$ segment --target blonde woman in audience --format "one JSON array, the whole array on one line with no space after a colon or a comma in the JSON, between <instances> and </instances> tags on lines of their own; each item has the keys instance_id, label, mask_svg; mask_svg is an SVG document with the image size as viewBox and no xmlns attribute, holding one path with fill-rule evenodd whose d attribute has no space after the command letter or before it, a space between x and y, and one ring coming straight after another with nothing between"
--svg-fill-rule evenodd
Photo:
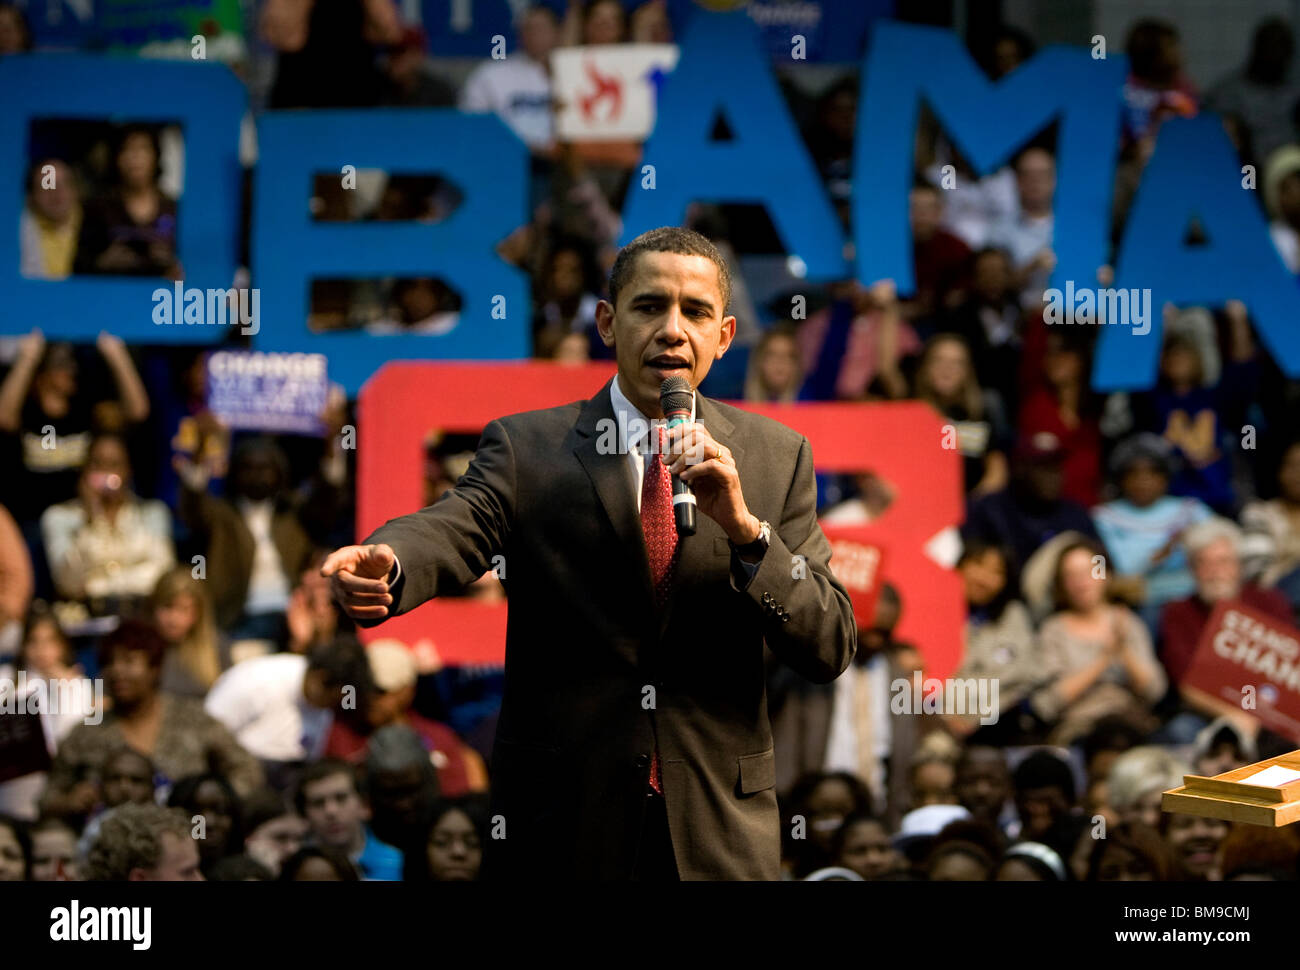
<instances>
[{"instance_id":1,"label":"blonde woman in audience","mask_svg":"<svg viewBox=\"0 0 1300 970\"><path fill-rule=\"evenodd\" d=\"M202 699L224 669L230 665L227 646L219 639L213 619L213 611L203 582L195 578L189 566L177 566L163 575L154 588L149 602L149 614L155 627L169 646L163 662L161 689L173 695Z\"/></svg>"}]
</instances>

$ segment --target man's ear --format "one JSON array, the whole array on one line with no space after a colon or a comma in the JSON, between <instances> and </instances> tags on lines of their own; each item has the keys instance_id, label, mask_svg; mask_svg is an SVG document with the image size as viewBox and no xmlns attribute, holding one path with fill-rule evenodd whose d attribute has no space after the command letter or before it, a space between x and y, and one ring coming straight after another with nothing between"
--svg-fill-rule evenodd
<instances>
[{"instance_id":1,"label":"man's ear","mask_svg":"<svg viewBox=\"0 0 1300 970\"><path fill-rule=\"evenodd\" d=\"M725 316L721 324L721 338L715 355L715 359L721 359L731 344L734 338L736 329L736 318L733 316Z\"/></svg>"},{"instance_id":2,"label":"man's ear","mask_svg":"<svg viewBox=\"0 0 1300 970\"><path fill-rule=\"evenodd\" d=\"M596 307L596 321L598 333L606 347L613 347L615 343L614 324L615 309L611 303L605 300L600 300Z\"/></svg>"}]
</instances>

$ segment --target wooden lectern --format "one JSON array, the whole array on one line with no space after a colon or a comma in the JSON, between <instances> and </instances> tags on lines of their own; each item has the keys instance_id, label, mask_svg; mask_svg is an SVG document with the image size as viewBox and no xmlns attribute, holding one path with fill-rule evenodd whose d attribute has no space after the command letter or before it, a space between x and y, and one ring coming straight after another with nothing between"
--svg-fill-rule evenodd
<instances>
[{"instance_id":1,"label":"wooden lectern","mask_svg":"<svg viewBox=\"0 0 1300 970\"><path fill-rule=\"evenodd\" d=\"M1278 827L1300 820L1300 749L1211 777L1184 775L1184 786L1162 793L1162 811L1202 816L1255 825Z\"/></svg>"}]
</instances>

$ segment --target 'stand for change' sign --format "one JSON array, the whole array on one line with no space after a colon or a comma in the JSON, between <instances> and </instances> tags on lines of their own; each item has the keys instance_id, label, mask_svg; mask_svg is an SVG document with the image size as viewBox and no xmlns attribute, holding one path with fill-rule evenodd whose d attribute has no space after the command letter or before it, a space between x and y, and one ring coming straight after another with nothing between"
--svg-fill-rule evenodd
<instances>
[{"instance_id":1,"label":"'stand for change' sign","mask_svg":"<svg viewBox=\"0 0 1300 970\"><path fill-rule=\"evenodd\" d=\"M1239 707L1259 720L1265 727L1300 743L1300 630L1233 600L1219 603L1211 615L1184 680L1184 685L1196 688L1220 700ZM1243 701L1253 698L1254 708Z\"/></svg>"},{"instance_id":2,"label":"'stand for change' sign","mask_svg":"<svg viewBox=\"0 0 1300 970\"><path fill-rule=\"evenodd\" d=\"M319 436L324 434L322 415L327 402L328 386L326 358L321 354L232 351L217 351L210 356L207 367L208 405L211 411L232 429Z\"/></svg>"}]
</instances>

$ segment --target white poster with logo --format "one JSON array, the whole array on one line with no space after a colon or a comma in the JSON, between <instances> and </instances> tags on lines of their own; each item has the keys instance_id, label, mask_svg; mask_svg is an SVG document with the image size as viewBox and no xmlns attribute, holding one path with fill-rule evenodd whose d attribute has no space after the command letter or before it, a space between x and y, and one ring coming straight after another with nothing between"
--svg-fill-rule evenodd
<instances>
[{"instance_id":1,"label":"white poster with logo","mask_svg":"<svg viewBox=\"0 0 1300 970\"><path fill-rule=\"evenodd\" d=\"M650 44L612 44L555 49L551 55L552 89L557 104L556 131L558 140L576 142L644 139L653 131L658 88L677 63L679 49L674 45Z\"/></svg>"}]
</instances>

